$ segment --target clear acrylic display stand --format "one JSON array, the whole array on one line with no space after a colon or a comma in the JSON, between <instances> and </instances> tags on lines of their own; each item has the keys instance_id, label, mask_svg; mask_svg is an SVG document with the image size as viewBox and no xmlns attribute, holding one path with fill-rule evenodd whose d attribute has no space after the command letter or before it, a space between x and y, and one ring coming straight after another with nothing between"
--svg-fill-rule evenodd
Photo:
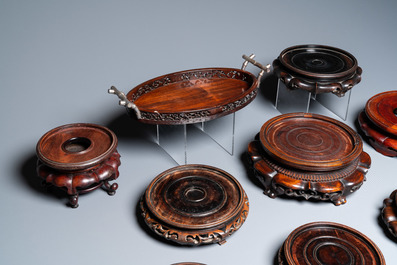
<instances>
[{"instance_id":1,"label":"clear acrylic display stand","mask_svg":"<svg viewBox=\"0 0 397 265\"><path fill-rule=\"evenodd\" d=\"M231 155L233 155L234 149L234 139L235 117L235 113L213 120L194 124L172 125L156 125L157 132L156 141L159 146L179 165L186 164L188 163L188 155L189 135L188 131L191 129L197 129L204 133L227 152Z\"/></svg>"},{"instance_id":2,"label":"clear acrylic display stand","mask_svg":"<svg viewBox=\"0 0 397 265\"><path fill-rule=\"evenodd\" d=\"M347 91L343 97L339 97L331 93L327 93L315 95L310 92L300 89L292 90L287 88L285 84L278 78L277 95L276 93L275 105L276 109L282 114L294 112L308 112L320 114L329 116L332 113L344 120L346 120L348 112L349 104L350 100L351 90Z\"/></svg>"}]
</instances>

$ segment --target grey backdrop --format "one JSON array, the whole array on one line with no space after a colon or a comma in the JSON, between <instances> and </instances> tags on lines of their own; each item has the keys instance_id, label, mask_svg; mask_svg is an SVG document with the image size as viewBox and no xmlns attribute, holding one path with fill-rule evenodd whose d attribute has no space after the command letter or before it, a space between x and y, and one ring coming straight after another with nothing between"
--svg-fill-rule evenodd
<instances>
[{"instance_id":1,"label":"grey backdrop","mask_svg":"<svg viewBox=\"0 0 397 265\"><path fill-rule=\"evenodd\" d=\"M139 198L149 183L157 174L176 165L170 157L143 133L144 126L128 118L123 108L118 106L116 96L106 94L111 84L126 92L139 83L160 75L180 70L211 66L240 67L242 54L256 53L258 61L264 64L272 62L283 49L293 45L310 43L330 45L344 49L354 54L363 70L362 82L354 88L347 123L356 130L356 116L371 96L383 91L396 89L397 35L396 0L369 1L357 0L343 1L293 0L271 1L263 0L225 1L23 1L0 0L0 53L1 121L0 194L2 201L0 208L0 264L169 264L184 261L194 261L209 264L272 264L278 249L290 232L300 225L314 221L332 221L349 225L370 237L381 249L388 264L397 264L396 242L387 236L378 220L382 202L397 186L395 169L397 159L382 156L365 142L364 149L372 157L372 166L361 189L349 197L346 205L336 207L332 204L268 198L247 175L243 161L243 153L264 122L279 114L268 98L272 95L271 81L262 87L257 99L236 114L236 130L235 153L232 157L200 133L192 133L193 142L200 142L199 147L189 146L192 150L189 162L209 164L226 170L238 179L250 198L250 211L247 221L223 246L213 245L194 248L176 246L162 242L145 231L136 214L136 206ZM88 122L102 124L114 130L118 137L122 164L120 168L119 189L113 198L100 190L81 197L79 209L66 208L64 198L43 192L35 180L35 144L44 133L57 126L77 122Z\"/></svg>"}]
</instances>

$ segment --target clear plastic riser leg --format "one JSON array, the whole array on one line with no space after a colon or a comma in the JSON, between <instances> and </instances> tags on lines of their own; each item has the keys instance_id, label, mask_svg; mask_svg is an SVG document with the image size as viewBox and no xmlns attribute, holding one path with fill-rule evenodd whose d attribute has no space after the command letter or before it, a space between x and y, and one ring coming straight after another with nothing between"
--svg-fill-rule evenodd
<instances>
[{"instance_id":1,"label":"clear plastic riser leg","mask_svg":"<svg viewBox=\"0 0 397 265\"><path fill-rule=\"evenodd\" d=\"M287 88L283 82L279 78L278 82L276 99L275 104L276 109L282 114L296 112L308 112L331 116L335 115L344 120L346 120L348 112L349 104L350 100L351 90L348 91L343 97L339 97L335 94L329 93L320 94L316 95L304 90L300 89L292 90Z\"/></svg>"},{"instance_id":2,"label":"clear plastic riser leg","mask_svg":"<svg viewBox=\"0 0 397 265\"><path fill-rule=\"evenodd\" d=\"M334 94L330 93L316 95L316 96L315 100L323 106L342 119L345 120L347 119L351 93L351 90L350 90L346 92L344 96L340 97Z\"/></svg>"},{"instance_id":3,"label":"clear plastic riser leg","mask_svg":"<svg viewBox=\"0 0 397 265\"><path fill-rule=\"evenodd\" d=\"M169 154L172 159L179 165L187 164L187 130L186 125L156 125L157 129L157 144L164 149L165 152Z\"/></svg>"},{"instance_id":4,"label":"clear plastic riser leg","mask_svg":"<svg viewBox=\"0 0 397 265\"><path fill-rule=\"evenodd\" d=\"M283 82L279 78L278 82L275 106L278 111L283 114L295 112L309 112L310 103L311 97L311 93L307 91L299 89L293 90L287 88Z\"/></svg>"},{"instance_id":5,"label":"clear plastic riser leg","mask_svg":"<svg viewBox=\"0 0 397 265\"><path fill-rule=\"evenodd\" d=\"M213 120L196 124L194 125L206 134L216 143L221 147L228 153L233 156L234 152L234 142L235 120L235 113Z\"/></svg>"}]
</instances>

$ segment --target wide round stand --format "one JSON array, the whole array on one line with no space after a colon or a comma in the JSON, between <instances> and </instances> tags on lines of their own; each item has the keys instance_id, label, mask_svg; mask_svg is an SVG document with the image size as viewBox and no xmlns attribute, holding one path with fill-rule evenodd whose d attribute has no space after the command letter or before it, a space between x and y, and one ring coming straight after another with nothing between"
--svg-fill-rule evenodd
<instances>
[{"instance_id":1,"label":"wide round stand","mask_svg":"<svg viewBox=\"0 0 397 265\"><path fill-rule=\"evenodd\" d=\"M256 176L264 186L265 194L272 198L283 195L308 199L327 201L331 201L336 205L346 204L346 196L360 188L364 181L371 162L369 155L362 150L362 142L359 136L348 126L336 120L321 115L298 113L292 113L278 116L270 120L263 125L259 134L259 138L249 144L248 152L253 170Z\"/></svg>"},{"instance_id":2,"label":"wide round stand","mask_svg":"<svg viewBox=\"0 0 397 265\"><path fill-rule=\"evenodd\" d=\"M183 245L197 245L213 243L225 244L225 239L241 227L247 217L249 209L248 199L243 189L236 179L226 172L214 167L203 165L185 165L172 168L162 173L151 182L140 202L140 206L144 220L151 230L160 236Z\"/></svg>"},{"instance_id":3,"label":"wide round stand","mask_svg":"<svg viewBox=\"0 0 397 265\"><path fill-rule=\"evenodd\" d=\"M118 187L117 183L110 184L109 181L115 180L119 175L120 156L117 151L117 137L112 131L102 126L92 124L78 123L58 127L48 132L42 136L37 145L36 150L38 158L37 171L38 175L42 178L45 185L51 185L66 191L69 197L69 202L72 208L78 207L78 196L96 189L102 187L107 191L109 195L113 195Z\"/></svg>"},{"instance_id":4,"label":"wide round stand","mask_svg":"<svg viewBox=\"0 0 397 265\"><path fill-rule=\"evenodd\" d=\"M311 264L332 265L336 264L353 265L371 264L384 265L385 261L383 255L380 250L370 239L360 232L342 224L327 222L316 222L303 225L294 230L286 239L278 254L278 261L280 265L307 265Z\"/></svg>"},{"instance_id":5,"label":"wide round stand","mask_svg":"<svg viewBox=\"0 0 397 265\"><path fill-rule=\"evenodd\" d=\"M397 156L397 91L388 91L376 95L369 99L365 107L365 110L360 113L358 119L360 126L362 130L368 138L370 144L374 147L376 151L384 155L393 157Z\"/></svg>"}]
</instances>

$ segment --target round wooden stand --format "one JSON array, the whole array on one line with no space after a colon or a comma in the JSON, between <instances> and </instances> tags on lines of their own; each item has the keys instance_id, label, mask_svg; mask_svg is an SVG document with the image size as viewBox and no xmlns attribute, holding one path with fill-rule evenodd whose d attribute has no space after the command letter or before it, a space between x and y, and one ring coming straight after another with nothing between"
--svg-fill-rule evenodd
<instances>
[{"instance_id":1,"label":"round wooden stand","mask_svg":"<svg viewBox=\"0 0 397 265\"><path fill-rule=\"evenodd\" d=\"M119 175L118 168L120 164L120 156L116 149L118 141L116 135L110 130L102 126L92 124L79 123L61 126L51 130L42 136L37 145L36 150L38 158L37 173L43 180L44 184L54 186L66 190L69 197L70 206L74 208L78 207L78 194L86 193L101 187L105 188L109 195L113 195L118 187L117 183L110 184L109 181L117 179Z\"/></svg>"},{"instance_id":2,"label":"round wooden stand","mask_svg":"<svg viewBox=\"0 0 397 265\"><path fill-rule=\"evenodd\" d=\"M367 237L363 234L347 226L340 224L328 222L316 222L309 223L299 227L292 232L285 241L278 254L278 260L280 265L307 265L311 264L332 265L336 264L351 265L373 264L384 265L385 261L383 255L378 247Z\"/></svg>"},{"instance_id":3,"label":"round wooden stand","mask_svg":"<svg viewBox=\"0 0 397 265\"><path fill-rule=\"evenodd\" d=\"M396 190L391 193L390 197L385 199L383 203L382 216L384 222L391 233L396 239L397 237L397 190Z\"/></svg>"},{"instance_id":4,"label":"round wooden stand","mask_svg":"<svg viewBox=\"0 0 397 265\"><path fill-rule=\"evenodd\" d=\"M331 92L338 96L342 96L355 85L361 81L361 77L362 69L358 66L356 58L346 51L333 47L321 45L301 45L288 48L282 51L277 59L273 63L274 72L279 79L290 89L302 89L315 94L327 93Z\"/></svg>"},{"instance_id":5,"label":"round wooden stand","mask_svg":"<svg viewBox=\"0 0 397 265\"><path fill-rule=\"evenodd\" d=\"M226 172L214 167L203 165L185 165L172 168L162 173L151 182L140 202L140 206L144 220L151 230L165 238L184 245L197 245L213 243L223 244L226 238L239 229L246 219L249 211L248 199L243 189L236 179Z\"/></svg>"},{"instance_id":6,"label":"round wooden stand","mask_svg":"<svg viewBox=\"0 0 397 265\"><path fill-rule=\"evenodd\" d=\"M371 163L369 155L362 150L362 142L358 134L346 125L336 120L321 115L302 113L291 113L278 116L270 120L263 125L259 134L259 139L251 142L248 147L248 152L255 174L265 188L265 194L272 198L282 195L318 200L331 201L336 205L346 204L346 196L360 188Z\"/></svg>"},{"instance_id":7,"label":"round wooden stand","mask_svg":"<svg viewBox=\"0 0 397 265\"><path fill-rule=\"evenodd\" d=\"M358 119L360 126L362 130L368 138L372 146L380 153L384 155L393 157L397 156L397 91L388 91L376 95L369 99L365 107L365 110L360 113Z\"/></svg>"}]
</instances>

